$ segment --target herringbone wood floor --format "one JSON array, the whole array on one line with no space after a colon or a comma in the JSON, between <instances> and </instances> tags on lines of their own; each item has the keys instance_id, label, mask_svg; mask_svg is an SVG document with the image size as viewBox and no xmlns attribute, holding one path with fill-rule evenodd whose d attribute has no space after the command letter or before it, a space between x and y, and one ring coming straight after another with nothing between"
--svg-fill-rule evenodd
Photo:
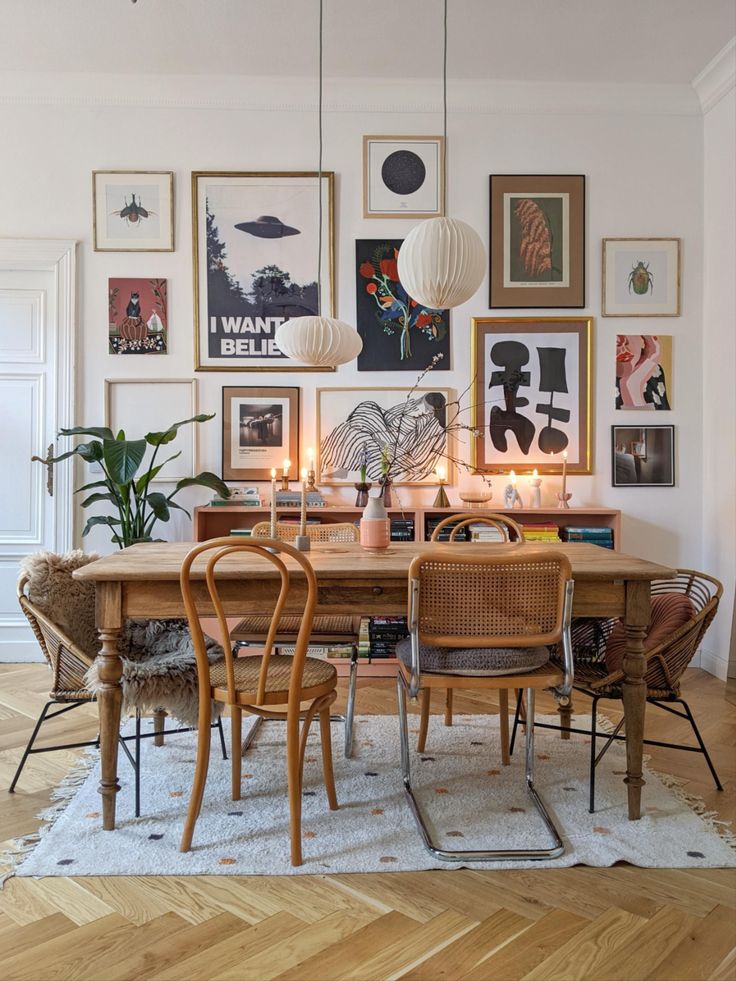
<instances>
[{"instance_id":1,"label":"herringbone wood floor","mask_svg":"<svg viewBox=\"0 0 736 981\"><path fill-rule=\"evenodd\" d=\"M707 979L725 981L736 977L736 872L724 870L645 870L625 866L598 870L586 868L511 872L434 872L331 876L261 877L9 879L0 895L0 979L173 979L321 979L583 979L587 981ZM725 794L715 794L699 757L653 749L654 765L687 779L687 790L703 796L724 818L733 819L736 806L734 746L736 707L724 698L724 685L700 671L690 671L686 681L687 694L721 772ZM43 700L48 680L47 668L37 665L0 668L0 787L6 788ZM35 816L74 759L72 752L32 758L13 798L0 791L0 841L34 830ZM385 679L362 683L358 694L361 713L393 712L393 684ZM65 741L86 738L95 731L94 709L84 709L50 724ZM650 711L647 733L654 738L680 738L680 722ZM492 711L494 703L469 698L456 700L457 711Z\"/></svg>"}]
</instances>

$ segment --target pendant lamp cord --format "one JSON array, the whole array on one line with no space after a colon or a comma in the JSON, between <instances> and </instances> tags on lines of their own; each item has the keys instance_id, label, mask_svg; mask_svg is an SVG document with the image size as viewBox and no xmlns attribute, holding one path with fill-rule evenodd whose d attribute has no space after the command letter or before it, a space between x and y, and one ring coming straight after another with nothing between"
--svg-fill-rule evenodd
<instances>
[{"instance_id":1,"label":"pendant lamp cord","mask_svg":"<svg viewBox=\"0 0 736 981\"><path fill-rule=\"evenodd\" d=\"M443 138L442 165L444 187L443 190L446 195L447 167L446 169L447 147L447 61L448 39L448 0L444 0L443 21Z\"/></svg>"},{"instance_id":2,"label":"pendant lamp cord","mask_svg":"<svg viewBox=\"0 0 736 981\"><path fill-rule=\"evenodd\" d=\"M321 275L323 221L323 200L322 181L323 159L323 0L319 0L319 95L318 124L319 146L318 181L319 208L318 239L317 301L317 315L320 316L322 312L321 299L322 292Z\"/></svg>"}]
</instances>

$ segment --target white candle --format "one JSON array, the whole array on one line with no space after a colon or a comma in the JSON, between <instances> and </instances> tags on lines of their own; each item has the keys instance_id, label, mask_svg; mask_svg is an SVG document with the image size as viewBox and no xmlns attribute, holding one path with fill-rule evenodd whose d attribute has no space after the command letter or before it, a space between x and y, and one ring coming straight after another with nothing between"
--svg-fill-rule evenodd
<instances>
[{"instance_id":1,"label":"white candle","mask_svg":"<svg viewBox=\"0 0 736 981\"><path fill-rule=\"evenodd\" d=\"M535 468L533 471L533 479L537 479L538 477L538 470Z\"/></svg>"},{"instance_id":2,"label":"white candle","mask_svg":"<svg viewBox=\"0 0 736 981\"><path fill-rule=\"evenodd\" d=\"M510 480L512 487L516 488L516 482L517 480L516 475L514 470L510 470Z\"/></svg>"},{"instance_id":3,"label":"white candle","mask_svg":"<svg viewBox=\"0 0 736 981\"><path fill-rule=\"evenodd\" d=\"M271 468L271 503L270 526L270 537L275 539L277 532L276 492L276 468Z\"/></svg>"},{"instance_id":4,"label":"white candle","mask_svg":"<svg viewBox=\"0 0 736 981\"><path fill-rule=\"evenodd\" d=\"M562 492L563 500L566 493L566 480L567 458L568 455L566 449L563 453L562 480Z\"/></svg>"},{"instance_id":5,"label":"white candle","mask_svg":"<svg viewBox=\"0 0 736 981\"><path fill-rule=\"evenodd\" d=\"M315 452L313 448L309 448L307 451L308 465L308 470L315 470Z\"/></svg>"},{"instance_id":6,"label":"white candle","mask_svg":"<svg viewBox=\"0 0 736 981\"><path fill-rule=\"evenodd\" d=\"M306 536L306 519L307 497L307 484L308 472L306 468L301 469L302 486L300 520L300 528L299 532L300 536Z\"/></svg>"},{"instance_id":7,"label":"white candle","mask_svg":"<svg viewBox=\"0 0 736 981\"><path fill-rule=\"evenodd\" d=\"M447 475L446 467L440 464L436 467L436 471L437 477L440 483L445 482Z\"/></svg>"},{"instance_id":8,"label":"white candle","mask_svg":"<svg viewBox=\"0 0 736 981\"><path fill-rule=\"evenodd\" d=\"M288 459L284 459L283 464L283 478L287 478L289 474L289 470L292 462Z\"/></svg>"}]
</instances>

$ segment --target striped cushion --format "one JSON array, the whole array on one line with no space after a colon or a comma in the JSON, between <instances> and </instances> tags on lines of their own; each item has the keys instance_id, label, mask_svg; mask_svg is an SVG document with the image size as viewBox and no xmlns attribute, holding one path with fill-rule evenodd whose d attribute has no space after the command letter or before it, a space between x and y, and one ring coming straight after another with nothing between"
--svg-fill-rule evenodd
<instances>
[{"instance_id":1,"label":"striped cushion","mask_svg":"<svg viewBox=\"0 0 736 981\"><path fill-rule=\"evenodd\" d=\"M644 653L652 651L695 615L695 606L688 596L681 593L670 592L651 596L651 621L644 640ZM606 666L611 673L623 670L623 661L626 649L626 634L623 622L619 619L614 626L606 646L605 656Z\"/></svg>"},{"instance_id":2,"label":"striped cushion","mask_svg":"<svg viewBox=\"0 0 736 981\"><path fill-rule=\"evenodd\" d=\"M420 670L428 673L476 676L489 676L522 674L540 667L549 662L549 651L546 647L526 648L477 648L461 649L436 647L420 644ZM397 643L396 656L407 668L411 669L411 638L409 637Z\"/></svg>"}]
</instances>

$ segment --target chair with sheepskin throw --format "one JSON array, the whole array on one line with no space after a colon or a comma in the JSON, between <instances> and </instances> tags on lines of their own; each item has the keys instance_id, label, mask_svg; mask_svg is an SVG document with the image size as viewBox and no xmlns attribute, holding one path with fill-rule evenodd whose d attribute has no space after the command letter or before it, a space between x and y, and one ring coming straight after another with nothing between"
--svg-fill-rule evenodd
<instances>
[{"instance_id":1,"label":"chair with sheepskin throw","mask_svg":"<svg viewBox=\"0 0 736 981\"><path fill-rule=\"evenodd\" d=\"M36 553L23 560L18 587L19 603L53 672L52 685L48 701L41 712L9 789L13 792L29 755L47 751L99 745L99 739L88 742L33 748L43 722L95 700L100 687L96 658L100 646L95 621L95 584L75 579L72 572L100 557L75 550L65 555L43 552ZM135 736L121 737L121 744L135 771L135 814L140 814L139 762L141 733L140 726L141 714L154 714L154 728L151 734L156 745L162 745L165 732L181 731L163 729L167 712L190 728L197 725L198 693L195 658L187 623L182 619L144 622L129 621L121 638L123 711L137 716ZM208 638L207 651L212 662L222 658L222 647ZM227 759L221 721L217 717L223 755ZM131 754L124 742L135 740L135 753ZM63 706L49 715L49 708Z\"/></svg>"},{"instance_id":2,"label":"chair with sheepskin throw","mask_svg":"<svg viewBox=\"0 0 736 981\"><path fill-rule=\"evenodd\" d=\"M699 753L704 756L718 790L723 789L689 706L681 696L680 683L685 670L695 655L709 626L716 614L723 587L718 580L706 574L681 568L674 579L652 582L651 620L644 642L647 668L644 680L647 686L647 701L689 722L698 744L694 746L644 739L645 744ZM617 619L606 620L583 618L572 621L572 640L575 663L574 689L592 698L592 730L536 723L536 727L558 729L565 733L576 732L591 736L589 812L595 811L595 775L596 767L614 740L626 739L621 731L625 723L624 717L619 721L613 733L598 735L596 724L596 712L599 699L623 699L623 660L627 643L623 623ZM518 695L511 744L512 752L518 723L523 720L523 700ZM605 738L606 742L599 753L597 746L597 738ZM672 707L673 703L682 705L684 712Z\"/></svg>"}]
</instances>

